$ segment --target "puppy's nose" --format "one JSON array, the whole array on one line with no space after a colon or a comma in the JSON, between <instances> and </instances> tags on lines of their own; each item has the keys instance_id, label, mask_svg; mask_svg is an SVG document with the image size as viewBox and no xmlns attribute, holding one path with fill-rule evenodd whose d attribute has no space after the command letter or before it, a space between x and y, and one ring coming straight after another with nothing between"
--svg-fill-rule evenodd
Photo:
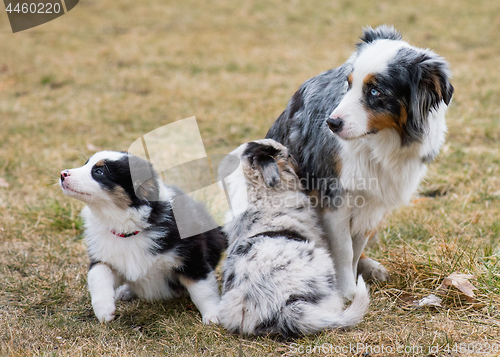
<instances>
[{"instance_id":1,"label":"puppy's nose","mask_svg":"<svg viewBox=\"0 0 500 357\"><path fill-rule=\"evenodd\" d=\"M61 181L64 181L65 178L69 176L70 176L70 175L69 171L65 170L61 172Z\"/></svg>"},{"instance_id":2,"label":"puppy's nose","mask_svg":"<svg viewBox=\"0 0 500 357\"><path fill-rule=\"evenodd\" d=\"M327 119L327 123L332 132L337 133L341 131L344 125L344 120L339 117L330 117Z\"/></svg>"}]
</instances>

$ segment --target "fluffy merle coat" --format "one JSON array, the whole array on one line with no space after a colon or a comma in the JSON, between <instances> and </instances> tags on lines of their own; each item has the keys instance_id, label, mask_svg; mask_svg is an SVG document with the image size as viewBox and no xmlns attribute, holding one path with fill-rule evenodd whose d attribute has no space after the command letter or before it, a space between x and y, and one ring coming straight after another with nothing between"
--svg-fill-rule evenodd
<instances>
[{"instance_id":1,"label":"fluffy merle coat","mask_svg":"<svg viewBox=\"0 0 500 357\"><path fill-rule=\"evenodd\" d=\"M446 129L445 114L453 93L447 62L432 51L413 47L401 40L401 35L390 26L366 29L357 49L344 65L307 80L292 97L286 109L275 122L266 136L287 146L299 165L299 175L321 211L321 216L338 276L339 287L345 297L351 297L355 291L358 261L368 239L387 212L409 201L426 171L426 165L437 156L444 141ZM359 269L363 276L388 279L387 271L378 263L368 258L359 261Z\"/></svg>"},{"instance_id":2,"label":"fluffy merle coat","mask_svg":"<svg viewBox=\"0 0 500 357\"><path fill-rule=\"evenodd\" d=\"M221 253L227 245L225 237L219 228L189 238L181 239L172 211L173 197L183 194L178 189L164 185L154 171L150 163L126 153L105 151L94 154L83 167L61 171L60 184L65 194L88 203L82 212L85 223L85 236L91 262L88 274L88 285L95 314L101 323L111 321L115 315L115 300L137 297L150 300L167 299L188 293L202 315L203 323L218 322L219 290L213 271L219 260ZM190 209L194 217L211 220L204 208L192 200ZM145 176L141 182L133 182L130 166Z\"/></svg>"},{"instance_id":3,"label":"fluffy merle coat","mask_svg":"<svg viewBox=\"0 0 500 357\"><path fill-rule=\"evenodd\" d=\"M229 159L222 162L218 173L225 179L235 218L223 227L229 238L228 256L223 266L223 295L221 299L220 323L230 331L249 334L277 333L287 336L314 333L326 328L346 327L355 325L361 320L369 304L368 292L361 277L358 282L354 302L343 311L343 300L336 287L335 271L324 240L318 215L309 203L309 197L301 192L298 178L294 170L294 163L286 148L273 140L266 139L242 145L230 154L241 160L240 169L231 174Z\"/></svg>"}]
</instances>

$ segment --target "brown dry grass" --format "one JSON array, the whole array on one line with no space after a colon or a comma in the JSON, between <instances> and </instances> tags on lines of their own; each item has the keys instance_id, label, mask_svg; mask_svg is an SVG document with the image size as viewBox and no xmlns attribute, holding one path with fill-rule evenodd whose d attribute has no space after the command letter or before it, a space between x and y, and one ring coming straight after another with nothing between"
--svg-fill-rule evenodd
<instances>
[{"instance_id":1,"label":"brown dry grass","mask_svg":"<svg viewBox=\"0 0 500 357\"><path fill-rule=\"evenodd\" d=\"M395 1L251 1L183 2L83 0L72 12L46 25L17 34L11 34L5 13L0 14L0 175L10 186L0 188L0 356L154 355L183 356L203 355L224 356L238 355L239 345L246 356L294 355L294 348L330 344L340 347L360 343L373 347L407 347L407 352L397 353L371 351L370 356L407 355L430 355L428 346L439 346L441 357L447 344L500 342L499 294L500 290L499 212L500 96L500 2L491 0L467 1L425 0L412 4ZM174 120L196 115L208 152L224 152L246 141L263 137L298 86L307 78L342 63L349 56L363 25L394 24L411 44L434 49L452 64L456 93L448 116L450 129L445 148L432 167L422 192L433 197L395 211L380 230L381 243L369 253L388 267L394 280L389 284L372 287L373 304L363 323L350 331L331 331L291 341L271 337L239 338L216 326L203 326L196 310L189 300L155 303L140 301L119 304L117 321L102 327L94 318L85 284L87 263L78 216L81 205L61 195L55 183L60 169L78 166L97 148L123 150L141 135ZM444 297L444 309L415 309L408 302L435 292L444 277L454 271L476 274L477 299L471 303L453 291Z\"/></svg>"}]
</instances>

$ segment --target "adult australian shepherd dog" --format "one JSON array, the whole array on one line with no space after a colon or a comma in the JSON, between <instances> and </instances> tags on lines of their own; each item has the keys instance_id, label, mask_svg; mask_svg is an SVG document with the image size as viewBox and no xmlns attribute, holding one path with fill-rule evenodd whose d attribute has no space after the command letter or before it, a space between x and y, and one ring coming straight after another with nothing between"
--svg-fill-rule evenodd
<instances>
[{"instance_id":1,"label":"adult australian shepherd dog","mask_svg":"<svg viewBox=\"0 0 500 357\"><path fill-rule=\"evenodd\" d=\"M356 290L357 269L366 277L388 278L385 268L370 258L359 259L370 236L387 212L409 201L426 171L426 165L436 158L444 141L446 131L445 114L453 94L453 87L450 83L450 72L447 62L431 50L416 48L403 41L401 35L391 27L383 25L374 29L367 28L351 57L342 66L325 72L306 81L292 97L286 109L276 121L266 136L286 145L299 164L300 178L320 209L323 227L326 232L337 275L338 286L344 297L351 298Z\"/></svg>"}]
</instances>

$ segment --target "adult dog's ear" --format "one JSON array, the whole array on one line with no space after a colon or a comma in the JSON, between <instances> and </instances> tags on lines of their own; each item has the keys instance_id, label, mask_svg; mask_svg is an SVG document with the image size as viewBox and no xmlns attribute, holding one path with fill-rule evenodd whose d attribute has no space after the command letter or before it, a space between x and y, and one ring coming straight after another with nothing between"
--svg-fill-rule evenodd
<instances>
[{"instance_id":1,"label":"adult dog's ear","mask_svg":"<svg viewBox=\"0 0 500 357\"><path fill-rule=\"evenodd\" d=\"M244 157L247 157L253 168L260 172L267 187L275 187L280 181L280 173L278 165L275 158L279 151L274 147L253 142L250 142L247 146L243 154Z\"/></svg>"},{"instance_id":2,"label":"adult dog's ear","mask_svg":"<svg viewBox=\"0 0 500 357\"><path fill-rule=\"evenodd\" d=\"M411 73L412 78L410 103L408 113L408 119L406 127L406 140L402 140L405 145L414 141L421 142L428 125L427 122L428 116L431 110L436 110L442 102L446 105L450 103L454 90L450 82L450 73L447 62L442 58L432 53L427 55L427 53L419 56L416 60Z\"/></svg>"}]
</instances>

